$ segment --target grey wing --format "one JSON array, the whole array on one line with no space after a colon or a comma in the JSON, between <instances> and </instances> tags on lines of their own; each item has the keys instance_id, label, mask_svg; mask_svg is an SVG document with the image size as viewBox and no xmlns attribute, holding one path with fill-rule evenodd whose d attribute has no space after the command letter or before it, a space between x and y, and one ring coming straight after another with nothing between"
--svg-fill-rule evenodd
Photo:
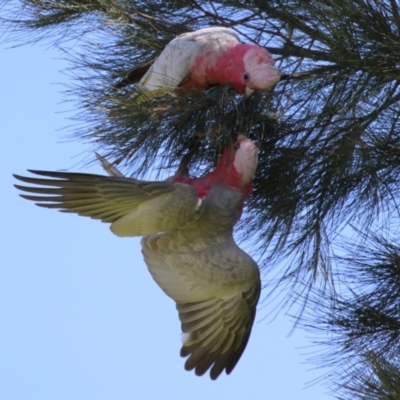
<instances>
[{"instance_id":1,"label":"grey wing","mask_svg":"<svg viewBox=\"0 0 400 400\"><path fill-rule=\"evenodd\" d=\"M109 162L108 161L107 159L96 152L95 151L95 155L101 164L102 167L109 176L113 176L124 177L124 176L114 165Z\"/></svg>"},{"instance_id":2,"label":"grey wing","mask_svg":"<svg viewBox=\"0 0 400 400\"><path fill-rule=\"evenodd\" d=\"M236 295L225 298L214 298L205 301L192 303L177 303L177 308L184 337L184 343L181 349L181 357L189 356L185 363L185 370L195 370L196 375L202 376L210 368L210 376L214 381L225 370L227 374L231 373L244 351L248 342L255 317L257 304L261 289L260 282L256 281L247 291L240 291Z\"/></svg>"},{"instance_id":3,"label":"grey wing","mask_svg":"<svg viewBox=\"0 0 400 400\"><path fill-rule=\"evenodd\" d=\"M137 97L137 101L148 100L154 97L173 90L177 87L189 77L191 68L197 55L208 50L217 50L232 45L240 43L240 39L233 30L221 27L207 28L196 31L183 34L177 37L169 43L147 72L142 78L137 86L137 90L143 93Z\"/></svg>"},{"instance_id":4,"label":"grey wing","mask_svg":"<svg viewBox=\"0 0 400 400\"><path fill-rule=\"evenodd\" d=\"M180 85L180 83L187 79L190 74L190 69L193 64L195 58L201 50L196 41L180 36L178 36L167 45L163 51L140 81L137 88L139 91L148 92L161 91L166 92L171 91Z\"/></svg>"},{"instance_id":5,"label":"grey wing","mask_svg":"<svg viewBox=\"0 0 400 400\"><path fill-rule=\"evenodd\" d=\"M213 27L199 30L194 32L181 35L183 37L187 37L194 41L201 47L201 51L212 49L216 50L220 48L224 49L230 46L235 45L241 43L241 41L237 34L231 29L223 27Z\"/></svg>"},{"instance_id":6,"label":"grey wing","mask_svg":"<svg viewBox=\"0 0 400 400\"><path fill-rule=\"evenodd\" d=\"M199 199L195 190L188 185L168 182L150 182L121 177L113 177L89 174L39 171L29 171L47 179L14 175L18 180L35 186L14 185L18 189L35 195L21 194L23 198L34 201L38 206L59 209L60 211L74 213L111 223L111 231L120 236L141 236L173 229L195 217L199 208Z\"/></svg>"},{"instance_id":7,"label":"grey wing","mask_svg":"<svg viewBox=\"0 0 400 400\"><path fill-rule=\"evenodd\" d=\"M195 369L196 375L202 375L211 368L210 373L211 378L216 379L224 369L228 374L232 371L246 347L254 320L261 287L259 270L255 261L235 244L232 237L216 244L211 244L199 251L196 242L191 249L181 245L181 240L174 240L179 233L170 233L149 236L142 239L142 250L146 264L154 279L166 294L175 300L182 326L184 341L180 356L189 356L184 366L188 370Z\"/></svg>"}]
</instances>

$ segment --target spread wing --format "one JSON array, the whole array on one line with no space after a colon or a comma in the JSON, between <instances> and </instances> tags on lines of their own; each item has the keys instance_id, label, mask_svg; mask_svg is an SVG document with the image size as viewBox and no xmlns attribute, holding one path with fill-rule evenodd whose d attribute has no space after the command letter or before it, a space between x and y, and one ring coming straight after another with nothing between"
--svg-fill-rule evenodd
<instances>
[{"instance_id":1,"label":"spread wing","mask_svg":"<svg viewBox=\"0 0 400 400\"><path fill-rule=\"evenodd\" d=\"M242 355L248 341L254 320L261 288L259 270L255 261L235 244L232 237L220 241L216 235L207 245L201 237L198 241L191 239L190 248L184 243L177 233L158 235L152 235L142 239L142 251L149 270L155 280L165 293L175 300L181 323L184 341L180 356L187 357L185 369L190 370L194 369L197 375L203 375L209 368L211 378L215 379L225 370L227 374L231 372Z\"/></svg>"},{"instance_id":2,"label":"spread wing","mask_svg":"<svg viewBox=\"0 0 400 400\"><path fill-rule=\"evenodd\" d=\"M190 185L167 182L142 181L123 177L61 172L29 171L35 174L47 178L28 177L13 175L19 180L34 186L14 185L17 189L32 194L20 194L23 198L34 201L38 206L58 209L63 212L75 213L110 223L112 231L119 236L141 236L173 229L194 218L198 212L200 203L197 193Z\"/></svg>"},{"instance_id":3,"label":"spread wing","mask_svg":"<svg viewBox=\"0 0 400 400\"><path fill-rule=\"evenodd\" d=\"M209 300L192 303L176 303L183 332L185 337L183 346L181 350L181 357L188 357L185 364L185 369L190 370L194 369L196 374L201 376L210 368L210 377L214 380L225 370L228 375L233 370L245 349L250 335L256 312L256 306L260 293L260 281L255 281L248 291L241 291L230 297L215 297Z\"/></svg>"}]
</instances>

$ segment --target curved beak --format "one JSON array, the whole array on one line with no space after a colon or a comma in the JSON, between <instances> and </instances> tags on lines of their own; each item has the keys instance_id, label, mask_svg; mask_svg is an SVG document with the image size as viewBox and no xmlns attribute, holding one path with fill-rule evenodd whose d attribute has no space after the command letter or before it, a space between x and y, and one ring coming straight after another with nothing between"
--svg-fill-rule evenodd
<instances>
[{"instance_id":1,"label":"curved beak","mask_svg":"<svg viewBox=\"0 0 400 400\"><path fill-rule=\"evenodd\" d=\"M244 98L248 98L253 94L255 90L252 89L248 87L246 87L244 94Z\"/></svg>"}]
</instances>

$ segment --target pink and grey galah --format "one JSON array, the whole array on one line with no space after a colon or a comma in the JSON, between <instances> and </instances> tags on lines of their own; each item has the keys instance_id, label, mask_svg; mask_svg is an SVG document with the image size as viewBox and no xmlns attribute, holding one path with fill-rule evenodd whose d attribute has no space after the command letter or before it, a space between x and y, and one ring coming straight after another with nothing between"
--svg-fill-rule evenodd
<instances>
[{"instance_id":1,"label":"pink and grey galah","mask_svg":"<svg viewBox=\"0 0 400 400\"><path fill-rule=\"evenodd\" d=\"M178 36L170 42L140 80L136 87L138 93L135 97L137 104L172 91L177 87L206 89L211 86L219 84L223 85L228 84L238 93L249 97L254 91L268 89L278 82L280 78L280 71L274 66L275 62L271 55L266 49L254 44L244 44L232 29L221 27L213 27L183 34ZM139 67L129 71L125 80L117 84L115 88L122 87L128 82L132 81L138 70L142 73L143 68Z\"/></svg>"},{"instance_id":2,"label":"pink and grey galah","mask_svg":"<svg viewBox=\"0 0 400 400\"><path fill-rule=\"evenodd\" d=\"M200 178L193 178L186 173L179 173L167 181L144 181L124 177L105 160L99 157L110 176L62 172L29 171L40 177L14 176L19 180L31 186L14 185L19 189L32 194L20 194L23 198L34 201L39 206L77 214L110 223L112 232L119 236L143 236L141 243L143 256L151 275L163 291L176 302L182 329L183 344L180 355L186 357L185 370L195 370L196 375L202 375L210 369L210 378L215 379L225 370L227 374L231 373L246 347L255 317L257 304L261 290L259 269L255 261L236 244L233 237L233 229L241 214L244 201L252 191L251 182L257 166L257 149L254 142L240 134L234 145L226 148L214 170Z\"/></svg>"}]
</instances>

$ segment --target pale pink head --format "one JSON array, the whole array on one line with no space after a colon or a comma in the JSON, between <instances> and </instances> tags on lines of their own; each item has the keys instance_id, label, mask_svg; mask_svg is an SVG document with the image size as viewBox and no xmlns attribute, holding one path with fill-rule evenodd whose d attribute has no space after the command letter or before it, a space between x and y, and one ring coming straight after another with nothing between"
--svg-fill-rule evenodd
<instances>
[{"instance_id":1,"label":"pale pink head","mask_svg":"<svg viewBox=\"0 0 400 400\"><path fill-rule=\"evenodd\" d=\"M252 141L245 136L241 134L238 137L236 142L233 147L235 152L233 164L238 174L241 176L242 184L245 185L249 184L251 182L256 170L258 162L258 151L253 141Z\"/></svg>"},{"instance_id":2,"label":"pale pink head","mask_svg":"<svg viewBox=\"0 0 400 400\"><path fill-rule=\"evenodd\" d=\"M211 49L197 56L191 70L191 77L180 86L189 87L205 88L213 84L230 84L237 93L244 93L245 97L249 96L256 90L261 90L269 88L279 81L280 77L280 70L274 66L275 62L270 53L265 49L257 45L249 44L237 44L217 51Z\"/></svg>"},{"instance_id":3,"label":"pale pink head","mask_svg":"<svg viewBox=\"0 0 400 400\"><path fill-rule=\"evenodd\" d=\"M199 178L190 177L185 166L185 171L180 167L175 175L169 179L171 182L184 183L193 186L197 191L198 195L202 198L207 195L213 185L218 184L240 189L243 191L243 199L247 198L251 193L253 188L251 182L256 170L258 161L257 149L254 143L244 135L240 134L234 144L226 148L222 155L215 169L204 176Z\"/></svg>"},{"instance_id":4,"label":"pale pink head","mask_svg":"<svg viewBox=\"0 0 400 400\"><path fill-rule=\"evenodd\" d=\"M218 181L231 187L243 188L250 185L253 177L256 171L258 161L257 148L254 143L244 135L240 134L234 144L225 149L213 174L218 177Z\"/></svg>"},{"instance_id":5,"label":"pale pink head","mask_svg":"<svg viewBox=\"0 0 400 400\"><path fill-rule=\"evenodd\" d=\"M243 79L245 82L246 87L245 92L245 97L249 97L256 90L262 90L270 88L280 80L280 70L274 66L275 62L270 53L265 48L253 45L243 56L243 60L244 68Z\"/></svg>"}]
</instances>

